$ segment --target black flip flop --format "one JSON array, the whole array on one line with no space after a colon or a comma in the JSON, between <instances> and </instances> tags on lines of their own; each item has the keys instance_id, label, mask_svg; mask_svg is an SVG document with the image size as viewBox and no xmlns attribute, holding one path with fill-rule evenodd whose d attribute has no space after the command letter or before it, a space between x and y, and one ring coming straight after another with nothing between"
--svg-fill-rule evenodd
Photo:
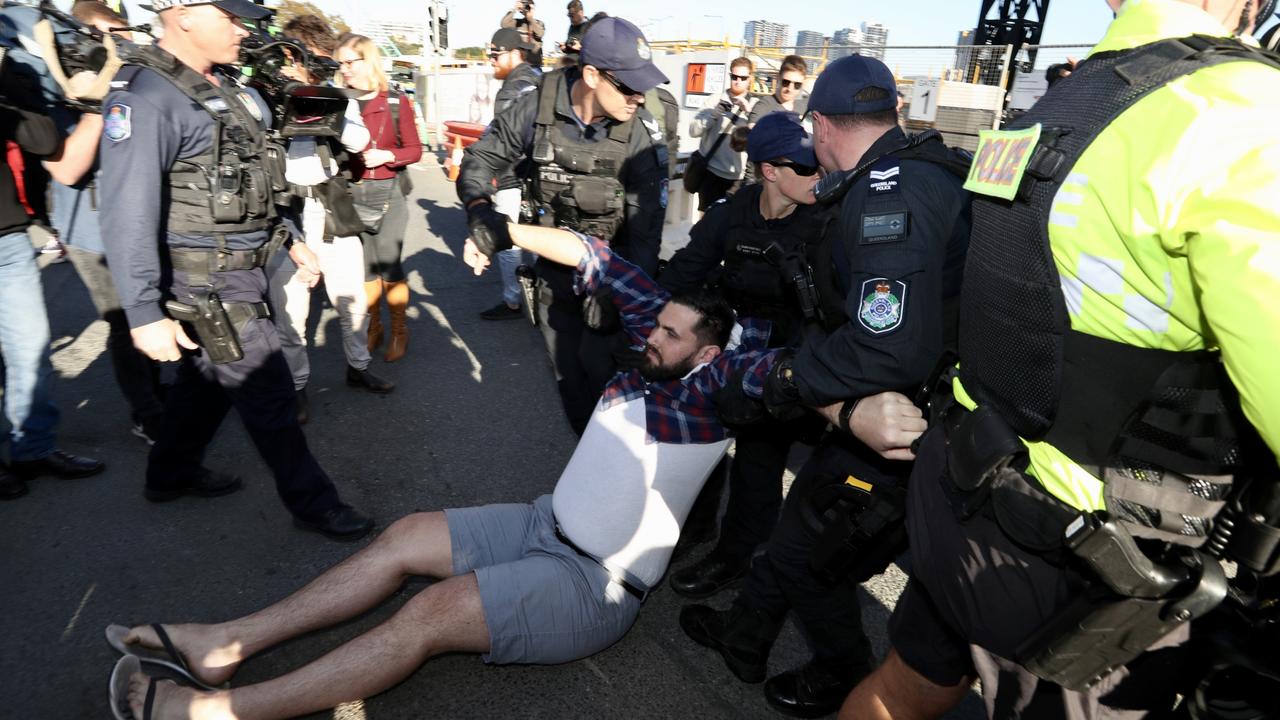
<instances>
[{"instance_id":1,"label":"black flip flop","mask_svg":"<svg viewBox=\"0 0 1280 720\"><path fill-rule=\"evenodd\" d=\"M122 655L137 657L141 662L165 667L196 687L210 691L220 689L211 686L198 679L190 669L185 659L173 643L161 624L156 623L150 625L162 644L163 650L148 648L138 644L125 644L124 639L130 630L126 626L112 624L106 628L106 638L110 646Z\"/></svg>"}]
</instances>

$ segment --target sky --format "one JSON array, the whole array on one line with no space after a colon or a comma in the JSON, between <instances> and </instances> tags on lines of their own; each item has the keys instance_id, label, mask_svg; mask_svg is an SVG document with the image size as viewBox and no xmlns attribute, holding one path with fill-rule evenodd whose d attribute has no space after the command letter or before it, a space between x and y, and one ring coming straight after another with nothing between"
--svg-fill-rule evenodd
<instances>
[{"instance_id":1,"label":"sky","mask_svg":"<svg viewBox=\"0 0 1280 720\"><path fill-rule=\"evenodd\" d=\"M630 20L642 28L650 40L719 39L725 36L738 43L747 20L767 20L791 25L790 44L799 30L814 30L830 36L837 28L856 27L863 21L880 22L890 27L889 45L954 45L958 31L976 27L981 0L916 0L912 2L890 2L886 0L825 0L793 4L771 0L707 0L691 13L689 0L647 0L643 2L612 0L583 0L588 15L601 10ZM1112 15L1103 0L1059 0L1050 3L1042 43L1090 45L1100 38ZM448 0L450 47L485 45L511 3L494 0ZM403 19L427 12L425 0L311 0L324 11L341 16L352 25L364 14L377 19ZM535 15L546 23L548 41L563 40L569 24L564 11L567 0L543 0L535 6ZM132 17L144 17L148 14L136 8L138 0L126 0Z\"/></svg>"}]
</instances>

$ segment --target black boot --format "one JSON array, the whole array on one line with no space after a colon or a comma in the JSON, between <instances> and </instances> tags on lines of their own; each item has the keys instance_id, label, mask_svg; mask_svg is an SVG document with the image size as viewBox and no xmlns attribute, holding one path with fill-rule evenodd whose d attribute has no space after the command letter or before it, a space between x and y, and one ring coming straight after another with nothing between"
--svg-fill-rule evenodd
<instances>
[{"instance_id":1,"label":"black boot","mask_svg":"<svg viewBox=\"0 0 1280 720\"><path fill-rule=\"evenodd\" d=\"M690 605L682 609L679 618L681 628L695 642L719 652L730 671L740 680L747 683L758 683L765 679L768 653L781 627L781 621L773 619L763 612L749 609L736 605L725 611L717 611L705 605Z\"/></svg>"},{"instance_id":2,"label":"black boot","mask_svg":"<svg viewBox=\"0 0 1280 720\"><path fill-rule=\"evenodd\" d=\"M749 562L730 558L717 548L700 561L671 575L669 583L674 591L683 596L693 598L705 598L724 590L744 575L749 567Z\"/></svg>"},{"instance_id":3,"label":"black boot","mask_svg":"<svg viewBox=\"0 0 1280 720\"><path fill-rule=\"evenodd\" d=\"M309 419L309 401L306 393L305 388L301 388L296 391L296 412L297 420L299 425L305 425Z\"/></svg>"},{"instance_id":4,"label":"black boot","mask_svg":"<svg viewBox=\"0 0 1280 720\"><path fill-rule=\"evenodd\" d=\"M848 661L813 660L801 668L782 673L769 679L764 686L764 693L767 700L774 708L785 714L802 718L817 718L836 712L855 685L873 669L871 660L867 658Z\"/></svg>"},{"instance_id":5,"label":"black boot","mask_svg":"<svg viewBox=\"0 0 1280 720\"><path fill-rule=\"evenodd\" d=\"M27 483L21 478L11 473L2 465L0 465L0 500L6 500L15 499L26 494L29 489Z\"/></svg>"},{"instance_id":6,"label":"black boot","mask_svg":"<svg viewBox=\"0 0 1280 720\"><path fill-rule=\"evenodd\" d=\"M393 383L376 375L367 369L361 370L348 365L346 379L348 386L363 388L375 394L386 394L391 392L395 387Z\"/></svg>"}]
</instances>

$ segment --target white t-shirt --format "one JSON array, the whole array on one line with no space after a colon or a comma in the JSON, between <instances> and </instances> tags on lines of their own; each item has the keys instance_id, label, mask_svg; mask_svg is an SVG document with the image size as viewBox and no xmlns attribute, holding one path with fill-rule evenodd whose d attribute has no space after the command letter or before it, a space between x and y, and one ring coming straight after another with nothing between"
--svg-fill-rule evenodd
<instances>
[{"instance_id":1,"label":"white t-shirt","mask_svg":"<svg viewBox=\"0 0 1280 720\"><path fill-rule=\"evenodd\" d=\"M685 520L706 479L727 450L729 439L707 444L678 444L647 441L644 395L606 408L598 407L553 492L553 510L562 531L573 543L611 568L623 570L649 587L656 586L665 570Z\"/></svg>"},{"instance_id":2,"label":"white t-shirt","mask_svg":"<svg viewBox=\"0 0 1280 720\"><path fill-rule=\"evenodd\" d=\"M338 173L337 161L330 160L330 167L326 168L317 152L317 139L312 136L299 136L291 139L287 147L286 180L294 185L305 186L319 185ZM370 139L370 134L364 123L357 100L349 100L344 117L343 129L340 141L349 153L358 153L368 146Z\"/></svg>"}]
</instances>

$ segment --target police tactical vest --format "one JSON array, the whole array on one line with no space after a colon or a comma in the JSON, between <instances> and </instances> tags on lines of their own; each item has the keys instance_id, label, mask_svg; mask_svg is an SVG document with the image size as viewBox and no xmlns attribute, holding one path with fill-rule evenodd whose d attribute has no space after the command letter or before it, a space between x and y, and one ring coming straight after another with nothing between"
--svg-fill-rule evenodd
<instances>
[{"instance_id":1,"label":"police tactical vest","mask_svg":"<svg viewBox=\"0 0 1280 720\"><path fill-rule=\"evenodd\" d=\"M168 232L187 235L211 235L254 232L267 229L274 215L274 194L286 191L283 149L269 142L253 99L241 93L219 87L159 47L138 47L126 60L128 64L117 76L114 87L127 87L141 68L146 68L164 77L213 118L211 146L198 156L178 159L168 171Z\"/></svg>"},{"instance_id":2,"label":"police tactical vest","mask_svg":"<svg viewBox=\"0 0 1280 720\"><path fill-rule=\"evenodd\" d=\"M1015 133L1004 146L979 148L970 179L1008 185L1012 200L977 195L961 300L960 373L965 389L979 405L993 407L1021 438L1048 442L1104 482L1108 510L1125 520L1133 535L1190 545L1201 545L1245 459L1241 449L1254 433L1240 412L1239 402L1215 352L1176 352L1136 347L1072 331L1049 239L1049 214L1055 195L1084 151L1114 119L1148 94L1189 73L1224 62L1259 61L1280 67L1278 60L1230 39L1194 36L1158 42L1129 51L1098 54L1083 62L1009 129L1039 130L1038 140L1024 149ZM1025 175L1017 182L1015 169L1000 162L1026 152Z\"/></svg>"},{"instance_id":3,"label":"police tactical vest","mask_svg":"<svg viewBox=\"0 0 1280 720\"><path fill-rule=\"evenodd\" d=\"M810 249L823 234L827 225L835 216L834 209L800 206L794 212L801 216L792 219L785 226L775 229L760 223L759 204L763 186L751 185L728 198L729 219L724 267L721 284L723 295L740 315L769 320L774 324L771 341L787 342L804 324L803 312L798 305L794 277L796 269L811 264Z\"/></svg>"},{"instance_id":4,"label":"police tactical vest","mask_svg":"<svg viewBox=\"0 0 1280 720\"><path fill-rule=\"evenodd\" d=\"M531 160L535 163L534 198L544 212L540 213L541 223L550 226L563 226L608 241L612 240L625 220L625 190L621 176L629 155L630 138L637 118L611 125L607 137L598 141L586 141L570 137L556 118L555 105L566 84L565 70L556 70L544 76L540 92Z\"/></svg>"}]
</instances>

